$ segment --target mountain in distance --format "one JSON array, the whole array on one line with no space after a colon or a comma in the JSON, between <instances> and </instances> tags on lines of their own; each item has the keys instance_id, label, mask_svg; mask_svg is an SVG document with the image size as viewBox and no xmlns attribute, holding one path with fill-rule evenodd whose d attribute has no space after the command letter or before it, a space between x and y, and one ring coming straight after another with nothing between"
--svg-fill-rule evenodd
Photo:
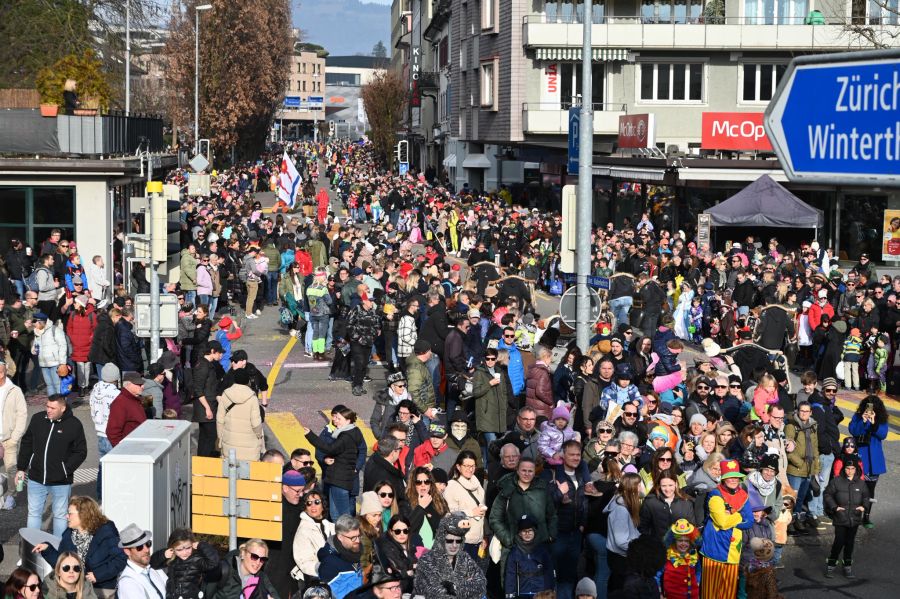
<instances>
[{"instance_id":1,"label":"mountain in distance","mask_svg":"<svg viewBox=\"0 0 900 599\"><path fill-rule=\"evenodd\" d=\"M303 0L294 3L293 24L307 33L305 41L321 45L332 55L353 55L359 53L370 55L376 43L381 40L386 47L390 48L390 0Z\"/></svg>"}]
</instances>

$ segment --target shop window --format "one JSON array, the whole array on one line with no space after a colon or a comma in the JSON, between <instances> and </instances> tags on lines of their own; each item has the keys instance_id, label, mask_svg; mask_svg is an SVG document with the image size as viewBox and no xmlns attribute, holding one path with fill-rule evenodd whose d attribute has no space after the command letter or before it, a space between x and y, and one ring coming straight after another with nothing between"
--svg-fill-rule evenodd
<instances>
[{"instance_id":1,"label":"shop window","mask_svg":"<svg viewBox=\"0 0 900 599\"><path fill-rule=\"evenodd\" d=\"M875 195L853 195L847 194L842 198L840 213L840 234L839 255L841 259L857 261L862 253L868 253L873 261L880 261L881 255L884 211L887 207L887 201L885 196Z\"/></svg>"},{"instance_id":2,"label":"shop window","mask_svg":"<svg viewBox=\"0 0 900 599\"><path fill-rule=\"evenodd\" d=\"M33 247L37 246L47 238L54 227L62 230L64 238L71 239L74 235L75 209L75 195L74 188L66 187L0 187L0 247L7 248L10 238L20 238Z\"/></svg>"},{"instance_id":3,"label":"shop window","mask_svg":"<svg viewBox=\"0 0 900 599\"><path fill-rule=\"evenodd\" d=\"M786 69L786 64L766 64L746 63L742 65L741 74L742 79L741 86L741 102L762 102L766 103L771 100L775 90Z\"/></svg>"}]
</instances>

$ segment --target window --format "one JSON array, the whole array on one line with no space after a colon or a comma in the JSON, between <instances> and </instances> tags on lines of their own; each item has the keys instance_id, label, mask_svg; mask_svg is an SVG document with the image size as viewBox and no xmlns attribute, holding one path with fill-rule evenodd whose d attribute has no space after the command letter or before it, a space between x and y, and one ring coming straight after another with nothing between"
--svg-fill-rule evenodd
<instances>
[{"instance_id":1,"label":"window","mask_svg":"<svg viewBox=\"0 0 900 599\"><path fill-rule=\"evenodd\" d=\"M498 32L497 24L498 0L481 0L481 27L482 31L487 30L494 32Z\"/></svg>"},{"instance_id":2,"label":"window","mask_svg":"<svg viewBox=\"0 0 900 599\"><path fill-rule=\"evenodd\" d=\"M494 59L493 61L481 64L481 70L480 103L481 107L493 110L497 110L496 85L496 77L495 64L498 59Z\"/></svg>"},{"instance_id":3,"label":"window","mask_svg":"<svg viewBox=\"0 0 900 599\"><path fill-rule=\"evenodd\" d=\"M900 24L900 1L896 0L868 0L868 22L872 25L895 25Z\"/></svg>"},{"instance_id":4,"label":"window","mask_svg":"<svg viewBox=\"0 0 900 599\"><path fill-rule=\"evenodd\" d=\"M642 63L640 67L640 101L679 102L699 102L703 100L704 65L700 63Z\"/></svg>"},{"instance_id":5,"label":"window","mask_svg":"<svg viewBox=\"0 0 900 599\"><path fill-rule=\"evenodd\" d=\"M786 69L786 64L745 64L742 69L741 102L766 102L770 101L779 82Z\"/></svg>"},{"instance_id":6,"label":"window","mask_svg":"<svg viewBox=\"0 0 900 599\"><path fill-rule=\"evenodd\" d=\"M544 7L545 21L549 23L560 22L584 23L584 0L546 0ZM605 0L593 0L592 13L592 23L600 23L604 22L605 12Z\"/></svg>"},{"instance_id":7,"label":"window","mask_svg":"<svg viewBox=\"0 0 900 599\"><path fill-rule=\"evenodd\" d=\"M306 90L306 83L307 83L304 79L301 83L301 91L305 92Z\"/></svg>"},{"instance_id":8,"label":"window","mask_svg":"<svg viewBox=\"0 0 900 599\"><path fill-rule=\"evenodd\" d=\"M703 8L703 0L641 0L641 18L644 23L674 23L678 24L691 23L699 23Z\"/></svg>"},{"instance_id":9,"label":"window","mask_svg":"<svg viewBox=\"0 0 900 599\"><path fill-rule=\"evenodd\" d=\"M582 92L582 63L560 63L559 68L559 73L561 110L565 110L579 103ZM602 109L605 73L605 65L601 63L592 63L592 99L595 109Z\"/></svg>"},{"instance_id":10,"label":"window","mask_svg":"<svg viewBox=\"0 0 900 599\"><path fill-rule=\"evenodd\" d=\"M808 12L808 0L744 0L744 15L746 24L761 24L803 25Z\"/></svg>"},{"instance_id":11,"label":"window","mask_svg":"<svg viewBox=\"0 0 900 599\"><path fill-rule=\"evenodd\" d=\"M0 247L9 248L9 239L18 238L33 246L38 245L47 238L54 227L63 230L63 238L68 239L74 238L75 206L75 189L70 187L0 187Z\"/></svg>"},{"instance_id":12,"label":"window","mask_svg":"<svg viewBox=\"0 0 900 599\"><path fill-rule=\"evenodd\" d=\"M360 74L356 73L326 73L325 76L326 85L357 87L360 86Z\"/></svg>"}]
</instances>

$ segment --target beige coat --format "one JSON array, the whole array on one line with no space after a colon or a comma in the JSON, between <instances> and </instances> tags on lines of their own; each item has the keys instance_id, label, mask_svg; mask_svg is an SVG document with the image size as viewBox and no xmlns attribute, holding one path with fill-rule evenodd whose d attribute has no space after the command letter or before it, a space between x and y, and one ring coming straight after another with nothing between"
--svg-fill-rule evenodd
<instances>
[{"instance_id":1,"label":"beige coat","mask_svg":"<svg viewBox=\"0 0 900 599\"><path fill-rule=\"evenodd\" d=\"M444 497L450 512L462 511L471 518L475 514L474 510L481 505L485 505L485 493L478 479L474 475L471 479L467 480L462 477L450 480L444 493ZM484 537L484 522L486 516L470 519L471 526L465 537L465 542L469 544L476 544L481 543Z\"/></svg>"},{"instance_id":2,"label":"beige coat","mask_svg":"<svg viewBox=\"0 0 900 599\"><path fill-rule=\"evenodd\" d=\"M318 552L325 544L328 537L335 533L334 524L327 520L323 520L321 527L304 511L300 518L300 522L293 540L293 555L296 566L306 575L312 577L318 577L319 560L317 556Z\"/></svg>"},{"instance_id":3,"label":"beige coat","mask_svg":"<svg viewBox=\"0 0 900 599\"><path fill-rule=\"evenodd\" d=\"M259 401L253 390L245 385L235 384L224 391L218 404L216 419L218 436L221 441L223 456L227 456L230 449L235 449L237 459L243 460L258 461L263 443L263 429Z\"/></svg>"},{"instance_id":4,"label":"beige coat","mask_svg":"<svg viewBox=\"0 0 900 599\"><path fill-rule=\"evenodd\" d=\"M10 441L17 446L27 427L27 407L22 390L7 377L5 384L0 389L0 396L5 395L5 399L2 403L2 413L0 413L0 441Z\"/></svg>"}]
</instances>

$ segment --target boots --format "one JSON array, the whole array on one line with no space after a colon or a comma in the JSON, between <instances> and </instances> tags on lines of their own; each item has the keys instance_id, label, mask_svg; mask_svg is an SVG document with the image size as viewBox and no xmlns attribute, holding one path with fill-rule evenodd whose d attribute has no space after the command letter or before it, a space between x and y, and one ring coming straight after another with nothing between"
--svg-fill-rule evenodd
<instances>
[{"instance_id":1,"label":"boots","mask_svg":"<svg viewBox=\"0 0 900 599\"><path fill-rule=\"evenodd\" d=\"M852 560L843 560L843 574L845 578L852 580L856 578L852 571Z\"/></svg>"},{"instance_id":2,"label":"boots","mask_svg":"<svg viewBox=\"0 0 900 599\"><path fill-rule=\"evenodd\" d=\"M826 561L826 565L825 578L834 578L834 573L837 567L837 560L827 559Z\"/></svg>"},{"instance_id":3,"label":"boots","mask_svg":"<svg viewBox=\"0 0 900 599\"><path fill-rule=\"evenodd\" d=\"M794 516L794 518L788 527L788 534L791 536L800 536L809 534L809 532L805 526L800 518Z\"/></svg>"}]
</instances>

